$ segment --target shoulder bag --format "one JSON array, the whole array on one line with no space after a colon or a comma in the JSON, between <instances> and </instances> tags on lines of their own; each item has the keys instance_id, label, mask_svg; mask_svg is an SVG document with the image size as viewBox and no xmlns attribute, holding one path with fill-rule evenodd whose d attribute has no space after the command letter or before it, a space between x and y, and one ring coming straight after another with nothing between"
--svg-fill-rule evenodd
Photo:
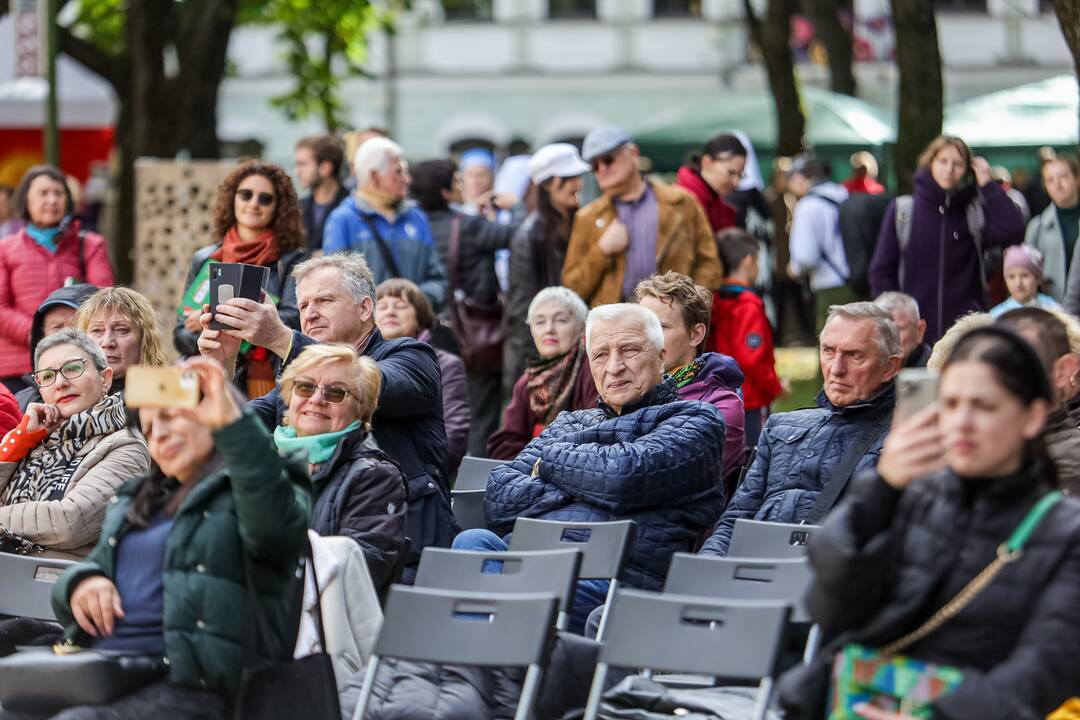
<instances>
[{"instance_id":1,"label":"shoulder bag","mask_svg":"<svg viewBox=\"0 0 1080 720\"><path fill-rule=\"evenodd\" d=\"M450 315L451 325L460 348L460 356L469 371L484 373L495 373L501 371L504 334L502 321L503 311L501 304L489 305L476 302L469 298L460 284L459 270L460 252L461 216L455 213L452 219L448 248L448 281L451 300L450 305Z\"/></svg>"},{"instance_id":2,"label":"shoulder bag","mask_svg":"<svg viewBox=\"0 0 1080 720\"><path fill-rule=\"evenodd\" d=\"M312 560L308 565L314 581L316 597L316 617L321 651L299 659L269 660L272 635L266 617L255 590L251 559L244 552L244 561L249 610L249 626L245 652L246 658L235 703L235 720L294 720L299 717L308 720L342 720L336 680L331 658L327 653L319 585L309 543L306 556Z\"/></svg>"},{"instance_id":3,"label":"shoulder bag","mask_svg":"<svg viewBox=\"0 0 1080 720\"><path fill-rule=\"evenodd\" d=\"M899 654L935 631L966 608L993 580L1005 566L1018 560L1026 543L1043 518L1062 498L1061 492L1050 492L1032 507L1007 540L998 547L995 559L974 578L953 598L918 628L878 650L855 644L845 644L834 660L828 720L856 720L859 716L852 711L856 705L863 704L913 717L930 719L934 716L933 701L958 687L963 680L963 670L945 665L928 663Z\"/></svg>"}]
</instances>

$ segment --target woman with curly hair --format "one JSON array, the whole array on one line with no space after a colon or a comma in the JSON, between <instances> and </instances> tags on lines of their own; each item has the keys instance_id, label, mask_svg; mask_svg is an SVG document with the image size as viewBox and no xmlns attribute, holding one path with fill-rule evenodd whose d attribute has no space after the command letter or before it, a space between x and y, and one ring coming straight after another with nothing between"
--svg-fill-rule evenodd
<instances>
[{"instance_id":1,"label":"woman with curly hair","mask_svg":"<svg viewBox=\"0 0 1080 720\"><path fill-rule=\"evenodd\" d=\"M219 189L214 212L214 244L200 249L194 254L174 332L174 340L177 350L184 355L198 355L197 339L201 331L199 319L209 295L209 265L215 262L241 263L265 266L270 270L264 289L263 302L275 305L281 322L294 329L300 329L292 268L306 257L304 232L298 200L289 176L277 165L252 160L240 165L226 177ZM234 383L252 399L273 390L279 361L264 348L250 346L245 342L237 363ZM246 310L255 309L249 300L237 298L228 302ZM217 319L229 325L229 317L223 314Z\"/></svg>"}]
</instances>

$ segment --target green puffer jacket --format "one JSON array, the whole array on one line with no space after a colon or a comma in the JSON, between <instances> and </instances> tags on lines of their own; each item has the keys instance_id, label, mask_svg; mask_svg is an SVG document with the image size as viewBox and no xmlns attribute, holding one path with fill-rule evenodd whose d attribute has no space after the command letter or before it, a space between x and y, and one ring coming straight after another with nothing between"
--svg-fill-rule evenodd
<instances>
[{"instance_id":1,"label":"green puffer jacket","mask_svg":"<svg viewBox=\"0 0 1080 720\"><path fill-rule=\"evenodd\" d=\"M311 502L307 465L299 458L282 459L268 434L256 417L247 412L239 421L212 434L222 461L221 468L198 483L179 508L167 541L164 568L164 635L171 682L234 694L239 684L250 617L242 552L252 559L256 589L273 634L275 660L290 658L295 642L299 595L298 567L306 545ZM65 626L69 640L86 647L93 640L76 625L69 604L70 594L83 579L97 574L113 578L117 542L130 527L125 517L141 479L126 484L107 510L99 542L86 560L68 569L54 587L52 602L58 621Z\"/></svg>"}]
</instances>

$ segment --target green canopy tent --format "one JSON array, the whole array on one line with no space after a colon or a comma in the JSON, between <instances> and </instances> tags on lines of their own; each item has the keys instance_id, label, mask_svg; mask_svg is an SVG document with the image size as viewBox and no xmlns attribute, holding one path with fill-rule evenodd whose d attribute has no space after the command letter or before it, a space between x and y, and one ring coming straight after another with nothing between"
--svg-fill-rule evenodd
<instances>
[{"instance_id":1,"label":"green canopy tent","mask_svg":"<svg viewBox=\"0 0 1080 720\"><path fill-rule=\"evenodd\" d=\"M991 163L1010 167L1023 166L1034 168L1037 164L1036 149L1045 145L1075 152L1080 124L1080 95L1075 75L1066 74L1038 82L994 92L951 105L946 109L944 129L947 134L960 136L976 151L986 156Z\"/></svg>"},{"instance_id":2,"label":"green canopy tent","mask_svg":"<svg viewBox=\"0 0 1080 720\"><path fill-rule=\"evenodd\" d=\"M699 149L707 139L721 132L736 129L744 131L754 145L764 169L773 157L777 132L775 104L767 90L752 92L720 93L707 100L695 102L651 116L634 129L635 140L643 155L651 158L655 171L675 171L689 152ZM846 167L847 158L856 150L870 150L882 159L884 145L895 141L894 123L887 112L856 98L813 87L801 88L802 103L807 117L807 140L820 157Z\"/></svg>"}]
</instances>

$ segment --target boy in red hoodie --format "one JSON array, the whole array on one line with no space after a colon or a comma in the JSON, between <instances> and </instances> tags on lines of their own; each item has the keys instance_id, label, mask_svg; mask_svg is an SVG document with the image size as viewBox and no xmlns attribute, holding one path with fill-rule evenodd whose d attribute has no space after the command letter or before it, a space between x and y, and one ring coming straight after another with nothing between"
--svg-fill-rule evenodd
<instances>
[{"instance_id":1,"label":"boy in red hoodie","mask_svg":"<svg viewBox=\"0 0 1080 720\"><path fill-rule=\"evenodd\" d=\"M752 291L758 275L758 241L744 230L732 228L717 234L718 253L727 275L720 288L714 295L708 350L728 355L735 359L744 373L743 396L746 413L745 435L748 448L756 447L763 421L762 414L774 400L788 392L788 385L776 375L772 333L761 298Z\"/></svg>"}]
</instances>

